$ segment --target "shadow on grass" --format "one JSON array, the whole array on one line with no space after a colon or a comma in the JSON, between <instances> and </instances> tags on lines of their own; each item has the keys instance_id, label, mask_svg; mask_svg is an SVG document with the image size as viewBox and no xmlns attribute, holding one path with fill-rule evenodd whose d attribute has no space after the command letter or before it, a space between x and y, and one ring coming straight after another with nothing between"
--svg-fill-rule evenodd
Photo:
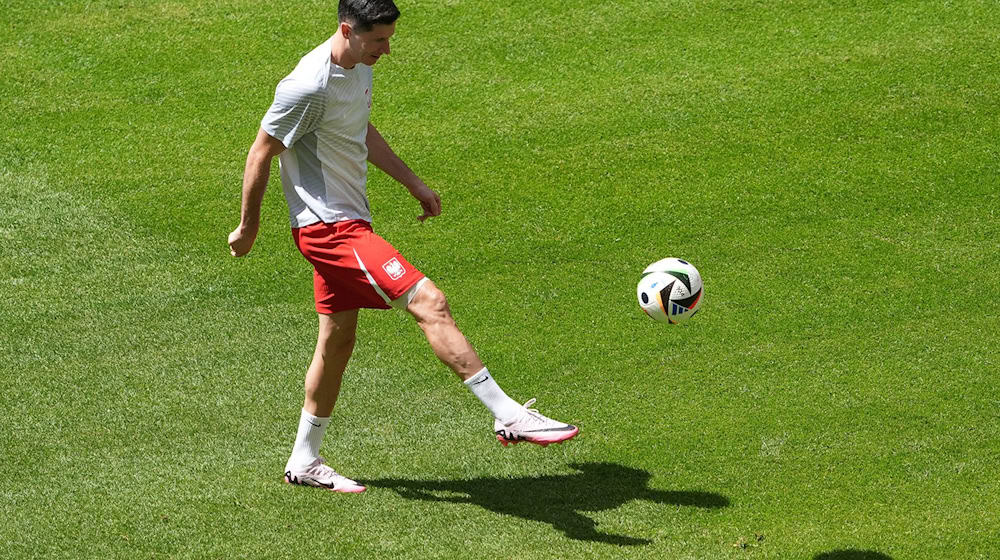
<instances>
[{"instance_id":1,"label":"shadow on grass","mask_svg":"<svg viewBox=\"0 0 1000 560\"><path fill-rule=\"evenodd\" d=\"M651 476L647 471L609 463L570 464L577 474L514 478L484 478L444 481L401 479L367 480L367 486L392 489L404 498L417 500L472 504L494 512L550 524L571 539L621 545L649 545L652 541L645 539L599 532L596 528L596 522L581 513L615 509L632 500L644 500L659 504L708 508L721 508L729 505L729 499L719 494L696 491L663 491L646 487Z\"/></svg>"},{"instance_id":2,"label":"shadow on grass","mask_svg":"<svg viewBox=\"0 0 1000 560\"><path fill-rule=\"evenodd\" d=\"M812 560L893 560L890 556L878 552L861 550L848 549L846 550L839 550L818 554Z\"/></svg>"}]
</instances>

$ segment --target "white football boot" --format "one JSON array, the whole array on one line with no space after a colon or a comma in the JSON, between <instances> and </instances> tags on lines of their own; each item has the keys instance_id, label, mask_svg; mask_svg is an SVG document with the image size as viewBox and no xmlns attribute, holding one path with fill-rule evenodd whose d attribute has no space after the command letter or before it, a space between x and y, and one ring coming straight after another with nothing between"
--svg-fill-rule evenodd
<instances>
[{"instance_id":1,"label":"white football boot","mask_svg":"<svg viewBox=\"0 0 1000 560\"><path fill-rule=\"evenodd\" d=\"M323 458L319 457L304 468L295 470L287 470L284 477L285 483L318 487L327 489L334 492L353 493L359 493L365 491L366 487L339 474L326 464Z\"/></svg>"},{"instance_id":2,"label":"white football boot","mask_svg":"<svg viewBox=\"0 0 1000 560\"><path fill-rule=\"evenodd\" d=\"M577 427L551 419L539 413L538 410L529 408L537 399L531 399L523 405L523 412L512 422L505 424L495 418L494 429L498 441L505 446L525 441L537 444L544 447L553 443L560 443L570 439L577 435L579 431Z\"/></svg>"}]
</instances>

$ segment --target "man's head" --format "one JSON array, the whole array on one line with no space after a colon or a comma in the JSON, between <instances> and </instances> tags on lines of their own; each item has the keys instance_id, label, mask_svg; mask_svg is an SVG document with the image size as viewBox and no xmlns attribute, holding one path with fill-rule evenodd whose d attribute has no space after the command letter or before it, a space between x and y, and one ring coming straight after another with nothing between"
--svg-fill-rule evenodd
<instances>
[{"instance_id":1,"label":"man's head","mask_svg":"<svg viewBox=\"0 0 1000 560\"><path fill-rule=\"evenodd\" d=\"M341 23L349 23L356 32L366 32L372 30L375 25L388 25L393 23L398 19L400 12L392 0L339 0L338 17Z\"/></svg>"},{"instance_id":2,"label":"man's head","mask_svg":"<svg viewBox=\"0 0 1000 560\"><path fill-rule=\"evenodd\" d=\"M389 40L395 31L395 22L401 14L392 0L340 0L338 11L339 20L338 41L342 46L343 58L337 63L351 67L356 63L362 63L370 66L375 64L381 56L390 52Z\"/></svg>"}]
</instances>

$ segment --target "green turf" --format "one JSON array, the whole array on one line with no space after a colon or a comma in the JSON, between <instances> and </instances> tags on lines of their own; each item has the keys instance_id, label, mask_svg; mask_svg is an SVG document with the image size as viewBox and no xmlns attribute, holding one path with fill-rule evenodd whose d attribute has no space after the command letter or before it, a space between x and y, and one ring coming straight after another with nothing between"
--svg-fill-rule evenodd
<instances>
[{"instance_id":1,"label":"green turf","mask_svg":"<svg viewBox=\"0 0 1000 560\"><path fill-rule=\"evenodd\" d=\"M538 397L542 412L580 424L581 436L565 446L502 449L491 437L488 414L432 355L412 320L400 313L363 312L357 347L323 452L336 468L370 485L362 496L340 496L278 483L301 405L301 382L315 336L310 271L293 245L275 172L257 245L247 259L230 259L224 239L237 222L242 163L278 80L333 30L335 3L15 1L5 6L0 41L0 462L0 558L757 558L825 560L993 558L1000 535L999 280L1000 13L991 1L561 1L515 2L404 0L392 55L377 65L373 123L444 201L444 215L419 225L419 208L401 187L373 171L369 188L377 229L445 290L460 325L512 397ZM634 285L645 265L668 255L696 263L707 284L703 311L690 324L675 328L647 320L634 301Z\"/></svg>"}]
</instances>

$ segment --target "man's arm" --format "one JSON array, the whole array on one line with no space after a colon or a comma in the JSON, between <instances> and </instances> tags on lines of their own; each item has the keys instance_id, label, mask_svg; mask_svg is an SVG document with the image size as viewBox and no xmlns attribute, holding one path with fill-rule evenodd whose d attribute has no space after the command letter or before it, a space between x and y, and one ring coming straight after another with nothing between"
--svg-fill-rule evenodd
<instances>
[{"instance_id":1,"label":"man's arm","mask_svg":"<svg viewBox=\"0 0 1000 560\"><path fill-rule=\"evenodd\" d=\"M259 230L261 207L263 198L269 178L272 159L286 149L284 145L261 129L249 151L245 168L243 181L240 225L227 237L232 256L237 257L243 256L251 250Z\"/></svg>"},{"instance_id":2,"label":"man's arm","mask_svg":"<svg viewBox=\"0 0 1000 560\"><path fill-rule=\"evenodd\" d=\"M366 143L368 150L368 161L393 178L407 188L411 195L419 201L424 212L417 220L421 221L441 214L441 201L439 195L428 187L424 183L393 151L374 126L369 122L367 133Z\"/></svg>"}]
</instances>

